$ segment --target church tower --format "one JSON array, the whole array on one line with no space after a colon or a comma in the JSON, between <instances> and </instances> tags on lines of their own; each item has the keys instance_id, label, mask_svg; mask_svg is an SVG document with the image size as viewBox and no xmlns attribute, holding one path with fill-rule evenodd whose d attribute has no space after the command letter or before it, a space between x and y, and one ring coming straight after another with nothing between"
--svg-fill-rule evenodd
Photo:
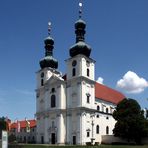
<instances>
[{"instance_id":1,"label":"church tower","mask_svg":"<svg viewBox=\"0 0 148 148\"><path fill-rule=\"evenodd\" d=\"M55 144L59 144L64 143L64 136L61 135L65 135L65 129L64 120L66 104L65 98L65 87L66 87L64 79L62 77L61 73L57 70L58 66L58 61L53 57L54 41L52 37L50 35L50 29L51 25L49 22L49 29L48 27L49 35L44 41L45 45L45 58L41 59L39 64L41 69L37 72L37 79L36 100L36 108L37 128L37 142L40 143Z\"/></svg>"},{"instance_id":2,"label":"church tower","mask_svg":"<svg viewBox=\"0 0 148 148\"><path fill-rule=\"evenodd\" d=\"M86 143L87 140L88 142L87 135L87 131L90 135L89 131L91 127L91 124L87 126L89 126L89 128L88 128L84 126L88 124L86 123L85 123L87 118L90 119L91 114L93 114L94 105L95 101L95 83L94 79L95 75L94 68L95 70L95 62L94 60L90 58L91 51L91 47L85 42L85 32L86 24L84 20L83 21L81 17L82 9L82 3L79 3L80 8L79 13L79 19L75 22L75 26L76 42L69 50L70 58L66 60L67 68L67 129L71 129L67 131L67 142L73 141L72 142L72 144L82 144Z\"/></svg>"},{"instance_id":3,"label":"church tower","mask_svg":"<svg viewBox=\"0 0 148 148\"><path fill-rule=\"evenodd\" d=\"M37 72L37 89L39 89L43 87L46 82L52 75L53 73L57 74L61 74L56 70L58 67L58 62L53 56L54 41L52 37L50 35L51 23L49 22L48 30L49 32L48 31L49 36L47 38L46 37L44 41L45 45L44 48L45 46L45 56L42 60L41 58L39 65L40 63L41 70Z\"/></svg>"}]
</instances>

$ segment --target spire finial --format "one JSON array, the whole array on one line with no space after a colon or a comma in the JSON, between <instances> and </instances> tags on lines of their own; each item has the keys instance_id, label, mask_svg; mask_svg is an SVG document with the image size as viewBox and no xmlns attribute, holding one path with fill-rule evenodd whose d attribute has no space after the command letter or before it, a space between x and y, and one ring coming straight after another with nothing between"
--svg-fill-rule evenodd
<instances>
[{"instance_id":1,"label":"spire finial","mask_svg":"<svg viewBox=\"0 0 148 148\"><path fill-rule=\"evenodd\" d=\"M79 18L83 17L82 16L82 2L80 0L79 5Z\"/></svg>"},{"instance_id":2,"label":"spire finial","mask_svg":"<svg viewBox=\"0 0 148 148\"><path fill-rule=\"evenodd\" d=\"M50 35L51 31L51 22L49 20L48 25L48 35Z\"/></svg>"}]
</instances>

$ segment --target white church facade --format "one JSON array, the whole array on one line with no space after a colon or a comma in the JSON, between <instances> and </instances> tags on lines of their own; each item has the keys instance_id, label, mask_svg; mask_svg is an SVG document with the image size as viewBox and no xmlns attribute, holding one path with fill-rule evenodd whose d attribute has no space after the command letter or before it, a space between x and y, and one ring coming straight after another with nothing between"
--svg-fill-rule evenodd
<instances>
[{"instance_id":1,"label":"white church facade","mask_svg":"<svg viewBox=\"0 0 148 148\"><path fill-rule=\"evenodd\" d=\"M108 87L104 85L100 84L95 81L95 61L90 58L91 51L91 47L85 43L85 37L84 39L86 23L80 18L75 24L76 42L69 50L70 56L67 60L65 60L67 68L66 74L63 76L58 70L58 62L53 56L54 41L49 35L45 40L45 57L40 61L40 65L41 69L37 73L36 105L37 132L37 143L58 144L70 144L85 145L90 142L94 144L97 143L101 143L101 135L111 135L114 133L112 131L116 122L112 116L112 114L116 106L125 96L119 92Z\"/></svg>"}]
</instances>

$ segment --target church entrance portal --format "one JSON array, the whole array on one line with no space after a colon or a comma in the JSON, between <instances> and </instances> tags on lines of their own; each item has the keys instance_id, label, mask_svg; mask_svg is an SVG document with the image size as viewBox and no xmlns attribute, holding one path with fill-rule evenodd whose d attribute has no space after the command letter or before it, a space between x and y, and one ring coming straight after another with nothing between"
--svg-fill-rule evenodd
<instances>
[{"instance_id":1,"label":"church entrance portal","mask_svg":"<svg viewBox=\"0 0 148 148\"><path fill-rule=\"evenodd\" d=\"M55 144L55 133L51 133L51 144Z\"/></svg>"},{"instance_id":2,"label":"church entrance portal","mask_svg":"<svg viewBox=\"0 0 148 148\"><path fill-rule=\"evenodd\" d=\"M44 144L44 138L45 137L41 136L41 143Z\"/></svg>"},{"instance_id":3,"label":"church entrance portal","mask_svg":"<svg viewBox=\"0 0 148 148\"><path fill-rule=\"evenodd\" d=\"M73 136L73 145L76 145L76 136Z\"/></svg>"}]
</instances>

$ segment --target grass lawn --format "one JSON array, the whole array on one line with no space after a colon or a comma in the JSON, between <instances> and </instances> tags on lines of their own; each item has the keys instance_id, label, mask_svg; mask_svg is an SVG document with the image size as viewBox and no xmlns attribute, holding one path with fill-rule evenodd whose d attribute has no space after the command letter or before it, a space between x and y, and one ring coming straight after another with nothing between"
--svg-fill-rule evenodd
<instances>
[{"instance_id":1,"label":"grass lawn","mask_svg":"<svg viewBox=\"0 0 148 148\"><path fill-rule=\"evenodd\" d=\"M92 146L56 146L42 145L12 145L7 148L148 148L148 145L139 146L135 146L134 144L134 146L122 145L106 145Z\"/></svg>"}]
</instances>

